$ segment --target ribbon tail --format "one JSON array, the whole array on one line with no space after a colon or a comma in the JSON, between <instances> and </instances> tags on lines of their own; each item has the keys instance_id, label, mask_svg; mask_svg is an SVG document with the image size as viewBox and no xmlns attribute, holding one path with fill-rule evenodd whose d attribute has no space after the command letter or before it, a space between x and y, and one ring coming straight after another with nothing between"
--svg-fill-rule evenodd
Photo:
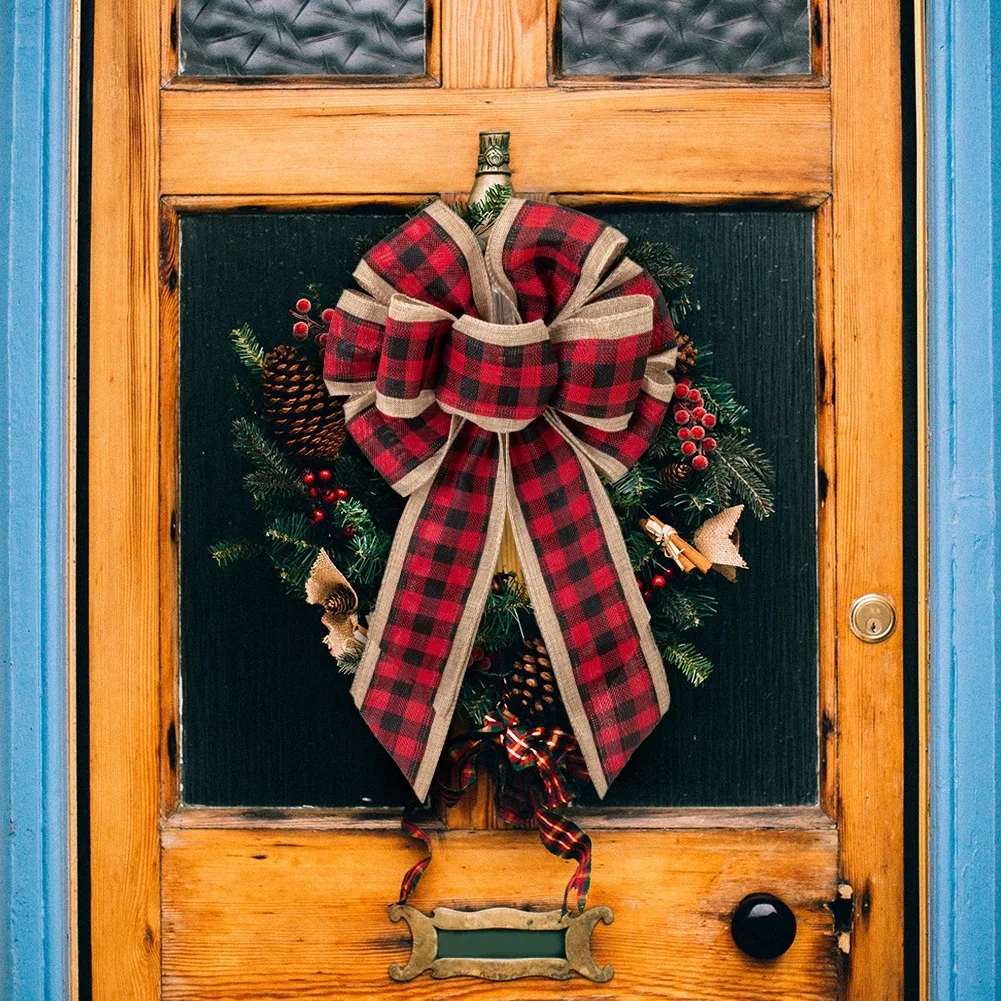
<instances>
[{"instance_id":1,"label":"ribbon tail","mask_svg":"<svg viewBox=\"0 0 1001 1001\"><path fill-rule=\"evenodd\" d=\"M669 707L670 699L664 667L649 627L649 613L635 584L620 528L597 474L554 417L547 417L509 436L506 471L511 497L508 508L523 573L567 712L595 789L603 798L608 786Z\"/></svg>"},{"instance_id":2,"label":"ribbon tail","mask_svg":"<svg viewBox=\"0 0 1001 1001\"><path fill-rule=\"evenodd\" d=\"M418 803L406 809L401 819L401 828L405 834L424 845L427 854L406 872L402 880L399 899L400 904L405 904L415 890L422 876L432 861L433 851L430 837L415 823L414 816L421 805Z\"/></svg>"},{"instance_id":3,"label":"ribbon tail","mask_svg":"<svg viewBox=\"0 0 1001 1001\"><path fill-rule=\"evenodd\" d=\"M369 638L351 689L356 704L371 730L396 761L420 799L425 799L445 741L477 630L485 606L503 534L506 490L498 475L499 453L497 435L465 422L452 441L434 477L412 493L401 518L369 627Z\"/></svg>"},{"instance_id":4,"label":"ribbon tail","mask_svg":"<svg viewBox=\"0 0 1001 1001\"><path fill-rule=\"evenodd\" d=\"M571 897L577 911L581 913L585 909L590 882L592 855L592 844L589 836L573 821L548 808L533 794L533 805L541 842L551 853L561 858L576 861L577 866L565 889L562 912L565 916L570 911Z\"/></svg>"}]
</instances>

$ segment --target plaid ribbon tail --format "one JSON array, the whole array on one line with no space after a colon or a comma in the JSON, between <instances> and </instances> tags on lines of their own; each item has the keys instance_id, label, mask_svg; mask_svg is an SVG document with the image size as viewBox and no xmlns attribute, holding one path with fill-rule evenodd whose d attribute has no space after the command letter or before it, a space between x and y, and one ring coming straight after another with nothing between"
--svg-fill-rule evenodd
<instances>
[{"instance_id":1,"label":"plaid ribbon tail","mask_svg":"<svg viewBox=\"0 0 1001 1001\"><path fill-rule=\"evenodd\" d=\"M423 844L426 849L427 855L406 871L402 880L399 899L399 903L404 904L414 892L422 876L432 861L433 851L429 836L421 829L413 819L418 807L414 806L406 809L401 819L401 827L404 833Z\"/></svg>"},{"instance_id":2,"label":"plaid ribbon tail","mask_svg":"<svg viewBox=\"0 0 1001 1001\"><path fill-rule=\"evenodd\" d=\"M571 898L578 913L585 909L591 879L592 845L590 837L573 821L546 807L533 795L534 812L541 842L553 854L563 859L577 861L577 867L564 892L562 911L565 916L571 910Z\"/></svg>"}]
</instances>

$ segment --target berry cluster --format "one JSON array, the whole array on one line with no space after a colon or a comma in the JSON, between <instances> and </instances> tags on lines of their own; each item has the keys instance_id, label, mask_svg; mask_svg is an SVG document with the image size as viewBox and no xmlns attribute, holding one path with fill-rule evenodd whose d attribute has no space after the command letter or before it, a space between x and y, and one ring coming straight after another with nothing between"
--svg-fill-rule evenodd
<instances>
[{"instance_id":1,"label":"berry cluster","mask_svg":"<svg viewBox=\"0 0 1001 1001\"><path fill-rule=\"evenodd\" d=\"M332 474L330 470L324 467L316 472L308 470L302 474L301 481L306 486L309 497L314 501L329 505L339 503L347 499L351 495L345 487L331 487ZM312 524L317 524L325 520L326 513L322 507L316 506L310 513L309 517ZM347 526L342 530L346 537L352 537L355 533L354 528Z\"/></svg>"},{"instance_id":2,"label":"berry cluster","mask_svg":"<svg viewBox=\"0 0 1001 1001\"><path fill-rule=\"evenodd\" d=\"M704 471L709 465L708 454L717 448L717 441L707 433L717 424L717 416L707 411L701 393L691 385L691 380L686 378L680 381L675 388L674 420L680 426L677 433L678 437L681 441L681 451L684 456L690 459L692 468L697 471Z\"/></svg>"},{"instance_id":3,"label":"berry cluster","mask_svg":"<svg viewBox=\"0 0 1001 1001\"><path fill-rule=\"evenodd\" d=\"M675 574L675 569L670 566L665 566L661 571L653 576L648 583L638 576L636 578L636 582L641 591L644 600L648 602L652 599L654 590L664 588L666 584Z\"/></svg>"},{"instance_id":4,"label":"berry cluster","mask_svg":"<svg viewBox=\"0 0 1001 1001\"><path fill-rule=\"evenodd\" d=\"M292 336L299 341L303 341L312 336L316 346L322 350L327 339L327 331L334 314L334 310L330 308L324 309L321 314L322 323L309 316L313 306L310 300L304 297L297 300L295 308L289 312L297 318L292 328Z\"/></svg>"}]
</instances>

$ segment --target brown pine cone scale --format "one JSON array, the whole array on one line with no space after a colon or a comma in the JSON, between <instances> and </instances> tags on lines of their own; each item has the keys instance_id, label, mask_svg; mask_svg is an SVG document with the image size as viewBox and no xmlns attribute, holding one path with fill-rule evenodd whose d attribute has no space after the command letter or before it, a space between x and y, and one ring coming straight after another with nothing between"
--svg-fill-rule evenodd
<instances>
[{"instance_id":1,"label":"brown pine cone scale","mask_svg":"<svg viewBox=\"0 0 1001 1001\"><path fill-rule=\"evenodd\" d=\"M561 712L561 707L551 663L546 648L540 639L525 640L525 651L514 660L512 667L504 682L503 699L509 709L525 723L546 723Z\"/></svg>"},{"instance_id":2,"label":"brown pine cone scale","mask_svg":"<svg viewBox=\"0 0 1001 1001\"><path fill-rule=\"evenodd\" d=\"M683 334L679 334L676 341L677 351L677 356L674 369L674 373L677 379L681 379L689 375L696 366L698 355L698 350L691 338Z\"/></svg>"},{"instance_id":3,"label":"brown pine cone scale","mask_svg":"<svg viewBox=\"0 0 1001 1001\"><path fill-rule=\"evenodd\" d=\"M303 459L322 461L337 459L346 437L343 407L329 395L320 372L304 348L284 343L278 346L266 356L263 374L263 387L266 410L275 435L290 452Z\"/></svg>"}]
</instances>

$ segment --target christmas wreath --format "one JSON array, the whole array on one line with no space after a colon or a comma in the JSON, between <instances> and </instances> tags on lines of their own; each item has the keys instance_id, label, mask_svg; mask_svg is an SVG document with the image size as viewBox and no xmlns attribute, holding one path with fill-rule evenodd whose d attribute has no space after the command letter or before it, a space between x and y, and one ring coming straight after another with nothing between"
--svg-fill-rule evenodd
<instances>
[{"instance_id":1,"label":"christmas wreath","mask_svg":"<svg viewBox=\"0 0 1001 1001\"><path fill-rule=\"evenodd\" d=\"M346 290L334 306L324 306L315 287L295 304L291 341L265 353L247 326L232 332L234 350L252 378L237 380L249 413L233 421L234 446L252 462L244 482L264 520L261 539L220 541L211 553L222 566L264 553L290 589L321 608L327 643L342 672L353 675L352 696L368 724L424 801L434 781L445 804L456 802L484 765L493 772L501 818L521 826L534 821L548 849L579 864L568 890L584 908L591 842L563 812L588 777L601 795L668 709L667 663L695 685L704 683L713 667L690 636L716 608L716 588L742 566L735 525L744 506L759 519L772 513L771 464L751 440L746 413L727 382L713 374L708 351L675 331L691 307L692 273L667 245L644 241L628 249L624 235L585 214L552 204L515 199L508 188L493 188L476 206L431 202L367 250L354 274L363 291ZM518 563L497 569L507 524ZM431 855L408 872L400 898L406 900ZM408 812L404 829L431 846ZM455 736L455 711L465 727Z\"/></svg>"}]
</instances>

